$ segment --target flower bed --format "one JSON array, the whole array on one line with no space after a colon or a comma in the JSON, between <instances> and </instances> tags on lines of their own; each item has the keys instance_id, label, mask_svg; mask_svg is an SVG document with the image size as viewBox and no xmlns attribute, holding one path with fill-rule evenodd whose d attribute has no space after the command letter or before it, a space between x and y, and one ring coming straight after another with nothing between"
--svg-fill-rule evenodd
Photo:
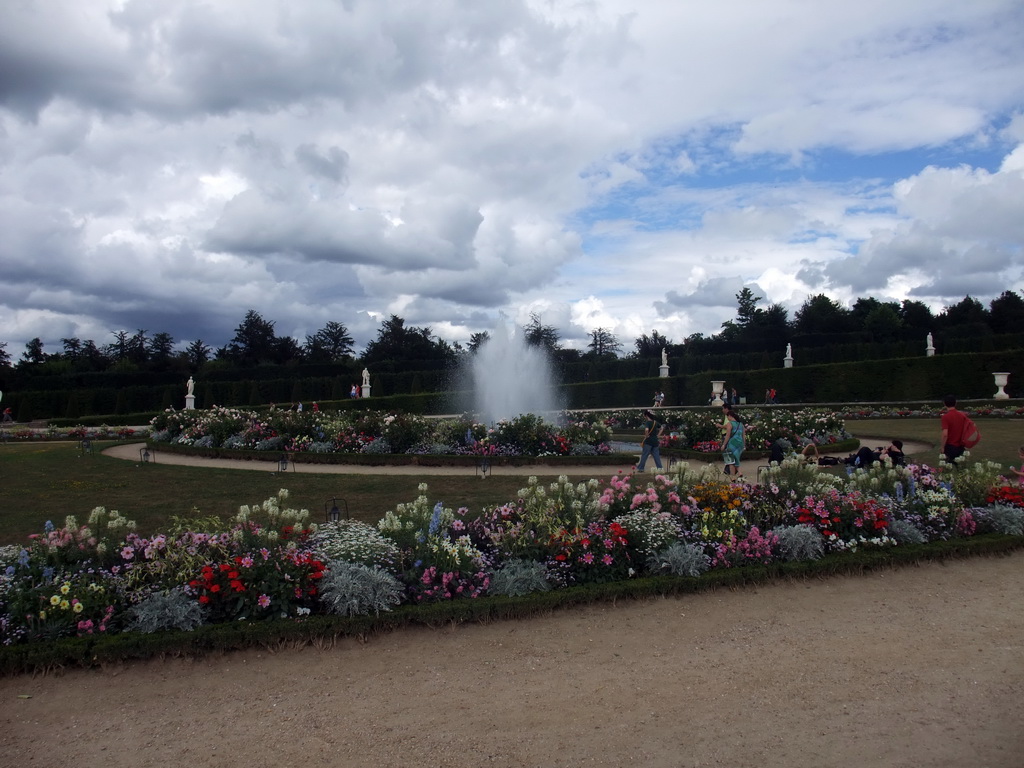
<instances>
[{"instance_id":1,"label":"flower bed","mask_svg":"<svg viewBox=\"0 0 1024 768\"><path fill-rule=\"evenodd\" d=\"M68 660L86 644L92 653L101 640L124 648L157 647L141 637L170 630L195 631L207 627L314 621L318 617L369 617L436 604L452 605L573 590L607 587L595 594L617 594L640 578L667 590L665 578L721 581L723 572L752 568L791 569L807 562L844 563L849 556L949 545L981 535L1024 536L1024 498L1001 478L998 467L987 462L960 469L878 466L840 479L794 459L772 466L758 487L730 482L706 468L653 476L618 475L608 481L573 484L563 477L546 487L533 477L513 501L474 513L431 500L424 484L417 499L390 511L375 525L351 521L314 525L307 511L288 509L286 491L254 507L242 507L229 528L210 518L179 522L165 533L141 538L123 515L97 507L84 525L69 517L61 528L50 525L23 547L0 548L0 643L0 664L24 669L30 658ZM977 507L962 500L984 485L985 495ZM35 655L16 650L26 646L51 649Z\"/></svg>"},{"instance_id":2,"label":"flower bed","mask_svg":"<svg viewBox=\"0 0 1024 768\"><path fill-rule=\"evenodd\" d=\"M105 425L97 427L88 427L79 425L71 427L59 427L51 426L44 429L35 429L26 427L4 428L3 435L4 439L27 442L34 441L117 440L131 440L149 436L149 429L138 429L130 427L113 427Z\"/></svg>"},{"instance_id":3,"label":"flower bed","mask_svg":"<svg viewBox=\"0 0 1024 768\"><path fill-rule=\"evenodd\" d=\"M407 457L400 463L438 464L436 457L446 456L470 465L484 458L495 463L522 464L525 458L557 461L569 457L577 464L597 463L611 452L609 443L613 428L639 428L643 417L637 411L576 413L562 413L554 425L535 415L523 415L488 426L468 418L428 419L416 415L369 412L326 413L271 409L268 413L216 407L208 411L168 411L152 420L152 445L214 457L257 458L287 454L297 461L330 462L340 457L361 463L388 464L393 456ZM791 443L854 448L839 416L819 409L788 411L751 408L743 410L748 450L752 456L764 456L774 441L786 437ZM717 410L685 411L665 409L658 412L666 425L661 447L677 456L718 453L717 441L721 433L721 415Z\"/></svg>"}]
</instances>

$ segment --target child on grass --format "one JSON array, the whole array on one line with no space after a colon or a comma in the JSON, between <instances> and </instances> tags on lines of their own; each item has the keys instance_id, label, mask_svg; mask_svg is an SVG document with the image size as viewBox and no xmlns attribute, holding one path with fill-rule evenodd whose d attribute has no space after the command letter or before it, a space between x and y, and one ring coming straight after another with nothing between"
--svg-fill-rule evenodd
<instances>
[{"instance_id":1,"label":"child on grass","mask_svg":"<svg viewBox=\"0 0 1024 768\"><path fill-rule=\"evenodd\" d=\"M1014 467L1010 467L1011 471L1016 475L1016 479L1018 483L1024 484L1024 464L1023 462L1021 468ZM1024 445L1018 448L1018 455L1020 459L1024 460Z\"/></svg>"}]
</instances>

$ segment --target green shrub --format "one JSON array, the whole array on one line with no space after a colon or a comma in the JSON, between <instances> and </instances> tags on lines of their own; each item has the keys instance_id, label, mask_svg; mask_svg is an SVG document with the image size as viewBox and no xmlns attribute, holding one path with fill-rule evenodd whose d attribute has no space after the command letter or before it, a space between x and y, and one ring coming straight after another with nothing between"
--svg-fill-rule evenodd
<instances>
[{"instance_id":1,"label":"green shrub","mask_svg":"<svg viewBox=\"0 0 1024 768\"><path fill-rule=\"evenodd\" d=\"M942 471L942 479L950 482L953 492L961 503L967 507L983 507L987 502L988 494L994 486L1000 485L1003 467L999 464L988 460L971 462L969 450L953 466L940 459L940 467Z\"/></svg>"},{"instance_id":2,"label":"green shrub","mask_svg":"<svg viewBox=\"0 0 1024 768\"><path fill-rule=\"evenodd\" d=\"M761 475L760 482L765 485L777 487L781 495L798 500L810 496L818 496L843 484L839 477L820 471L817 465L807 463L801 455L785 458L781 463L771 462Z\"/></svg>"}]
</instances>

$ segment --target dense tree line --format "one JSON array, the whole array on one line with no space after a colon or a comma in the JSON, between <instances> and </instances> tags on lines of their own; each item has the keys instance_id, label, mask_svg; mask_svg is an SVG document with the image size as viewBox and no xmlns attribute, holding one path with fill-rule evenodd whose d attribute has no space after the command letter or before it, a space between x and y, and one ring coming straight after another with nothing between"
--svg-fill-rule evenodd
<instances>
[{"instance_id":1,"label":"dense tree line","mask_svg":"<svg viewBox=\"0 0 1024 768\"><path fill-rule=\"evenodd\" d=\"M802 344L806 347L845 343L880 343L923 338L930 332L937 338L959 338L1023 332L1024 326L1024 299L1015 291L1005 291L985 306L971 295L935 314L923 301L883 302L873 298L860 298L849 308L823 294L809 297L792 317L780 304L760 305L763 299L744 287L736 296L738 313L714 335L693 334L677 344L654 330L635 339L632 348L623 356L623 344L610 330L600 327L590 331L585 351L562 347L560 331L534 314L522 329L526 343L546 349L558 363L602 362L625 358L647 359L659 357L663 348L672 355L774 350L787 343ZM112 332L112 342L101 345L90 339L65 338L59 351L49 352L38 337L28 342L20 359L13 363L5 343L0 342L0 365L25 374L139 371L197 373L206 365L237 368L308 363L356 363L360 365L431 369L447 367L473 352L490 337L486 331L474 333L466 347L437 337L429 327L408 326L403 318L393 315L382 321L376 338L368 343L361 356L355 356L353 339L343 323L332 321L302 341L276 333L274 322L249 309L227 344L216 349L199 338L178 350L171 334L140 329L132 333L122 330Z\"/></svg>"},{"instance_id":2,"label":"dense tree line","mask_svg":"<svg viewBox=\"0 0 1024 768\"><path fill-rule=\"evenodd\" d=\"M735 319L725 322L719 333L708 337L698 334L688 337L683 344L688 350L714 354L732 350L754 351L767 348L776 349L787 343L800 344L808 347L848 343L882 343L925 339L930 332L937 340L1016 333L1024 331L1024 299L1016 292L1006 291L991 301L988 308L971 295L935 314L924 302L912 300L882 302L870 297L857 299L850 308L823 294L809 297L790 319L786 309L777 304L760 307L761 298L746 287L736 295L738 308Z\"/></svg>"}]
</instances>

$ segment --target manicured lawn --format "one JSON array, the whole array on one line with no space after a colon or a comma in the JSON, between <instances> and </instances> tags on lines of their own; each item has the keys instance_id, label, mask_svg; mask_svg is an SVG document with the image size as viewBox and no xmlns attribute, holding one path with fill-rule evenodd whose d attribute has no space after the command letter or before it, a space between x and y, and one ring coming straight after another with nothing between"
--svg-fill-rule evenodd
<instances>
[{"instance_id":1,"label":"manicured lawn","mask_svg":"<svg viewBox=\"0 0 1024 768\"><path fill-rule=\"evenodd\" d=\"M430 475L427 469L422 476L376 475L325 475L289 473L285 476L266 472L132 463L99 455L100 444L95 455L80 457L75 443L10 444L0 445L0 543L22 543L29 534L40 531L47 519L60 524L66 515L75 514L82 523L96 505L114 509L137 521L142 533L161 531L171 516L209 515L230 518L240 505L260 503L283 487L290 491L290 506L309 509L315 519L323 519L325 501L336 496L346 499L353 517L373 523L399 503L415 500L419 482L427 482L431 501L439 500L452 507L466 506L473 512L514 499L527 476L490 476L485 481L475 476ZM1017 463L1017 447L1024 443L1024 422L1015 419L977 420L984 439L972 452L973 459L990 459L1006 466ZM847 422L847 429L857 435L937 443L941 432L936 419L886 419ZM913 458L936 466L938 447ZM591 475L572 475L578 481Z\"/></svg>"},{"instance_id":2,"label":"manicured lawn","mask_svg":"<svg viewBox=\"0 0 1024 768\"><path fill-rule=\"evenodd\" d=\"M514 499L528 476L492 476L480 480L470 468L465 476L429 475L429 469L422 476L380 475L323 475L302 473L272 474L268 472L135 463L99 455L105 444L97 444L95 455L80 457L76 443L5 444L0 448L0 544L22 543L29 534L39 532L48 519L61 524L67 514L75 514L81 524L96 505L117 510L138 523L141 532L159 532L171 516L214 515L224 518L234 515L241 504L257 504L287 487L290 507L310 509L315 520L323 519L325 501L336 496L346 499L353 518L375 522L401 502L412 502L417 496L419 482L429 483L428 497L454 508L465 505L473 512Z\"/></svg>"},{"instance_id":3,"label":"manicured lawn","mask_svg":"<svg viewBox=\"0 0 1024 768\"><path fill-rule=\"evenodd\" d=\"M856 435L891 439L896 438L933 444L933 449L914 457L915 462L922 462L934 466L938 463L941 428L938 417L930 419L877 419L846 422L847 430ZM1024 421L1013 419L976 419L976 423L983 439L970 453L973 460L991 460L1006 466L1015 465L1019 467L1018 448L1024 444Z\"/></svg>"}]
</instances>

